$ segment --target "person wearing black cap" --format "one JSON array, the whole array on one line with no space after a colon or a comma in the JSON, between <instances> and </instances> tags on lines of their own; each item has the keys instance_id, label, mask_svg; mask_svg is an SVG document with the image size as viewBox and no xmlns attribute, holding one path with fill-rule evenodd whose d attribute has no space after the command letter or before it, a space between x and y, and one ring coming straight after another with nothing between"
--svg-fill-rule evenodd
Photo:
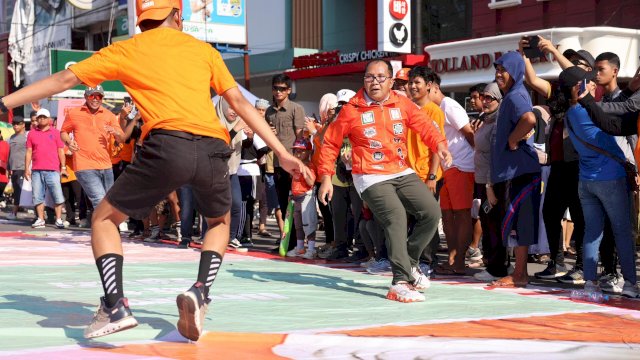
<instances>
[{"instance_id":1,"label":"person wearing black cap","mask_svg":"<svg viewBox=\"0 0 640 360\"><path fill-rule=\"evenodd\" d=\"M570 139L580 156L579 194L585 219L584 252L584 268L585 290L592 292L602 291L597 281L597 269L599 246L603 237L605 213L610 219L624 280L621 295L634 298L638 296L637 277L635 267L635 250L631 221L629 215L630 209L625 168L621 163L625 157L614 137L606 134L593 123L585 110L577 101L580 82L594 80L594 73L585 71L575 65L563 71L560 75L561 90L567 98L571 98L571 105L566 114Z\"/></svg>"},{"instance_id":2,"label":"person wearing black cap","mask_svg":"<svg viewBox=\"0 0 640 360\"><path fill-rule=\"evenodd\" d=\"M24 174L25 168L26 144L26 135L24 118L20 116L15 116L13 120L12 126L15 133L8 140L10 149L8 165L9 175L14 189L13 194L14 203L12 213L6 217L9 219L13 219L17 218Z\"/></svg>"},{"instance_id":3,"label":"person wearing black cap","mask_svg":"<svg viewBox=\"0 0 640 360\"><path fill-rule=\"evenodd\" d=\"M550 260L547 264L547 268L534 274L538 279L556 280L563 283L574 284L583 284L582 255L582 242L584 230L584 219L582 213L582 208L578 194L578 155L569 139L564 126L564 113L568 107L568 99L558 92L553 90L551 83L546 80L537 77L531 63L522 50L528 43L526 37L520 40L520 48L526 66L525 80L530 87L540 94L547 98L552 114L549 125L549 135L545 144L545 149L550 170L543 209L543 217L550 250ZM538 47L545 53L554 55L562 69L576 66L586 71L592 71L594 67L594 58L588 51L568 49L562 53L548 40L540 36ZM573 235L577 255L574 267L568 273L564 261L564 253L559 249L562 245L559 241L562 232L561 221L568 207L574 224L574 231Z\"/></svg>"}]
</instances>

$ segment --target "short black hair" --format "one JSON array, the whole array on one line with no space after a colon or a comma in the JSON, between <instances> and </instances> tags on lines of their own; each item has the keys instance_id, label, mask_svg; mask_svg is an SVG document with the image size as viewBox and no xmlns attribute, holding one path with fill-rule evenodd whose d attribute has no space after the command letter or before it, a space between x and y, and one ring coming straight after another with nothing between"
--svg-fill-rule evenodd
<instances>
[{"instance_id":1,"label":"short black hair","mask_svg":"<svg viewBox=\"0 0 640 360\"><path fill-rule=\"evenodd\" d=\"M37 111L31 111L30 114L30 118L31 118L37 115Z\"/></svg>"},{"instance_id":2,"label":"short black hair","mask_svg":"<svg viewBox=\"0 0 640 360\"><path fill-rule=\"evenodd\" d=\"M614 66L619 69L620 67L620 61L619 57L615 53L609 52L605 52L603 53L602 53L596 57L595 62L603 61L607 61Z\"/></svg>"},{"instance_id":3,"label":"short black hair","mask_svg":"<svg viewBox=\"0 0 640 360\"><path fill-rule=\"evenodd\" d=\"M410 80L411 79L417 77L421 77L426 82L433 81L431 78L434 73L432 69L430 67L426 66L417 66L410 70L408 74Z\"/></svg>"},{"instance_id":4,"label":"short black hair","mask_svg":"<svg viewBox=\"0 0 640 360\"><path fill-rule=\"evenodd\" d=\"M469 94L473 93L474 92L482 93L487 85L486 83L479 83L469 88Z\"/></svg>"},{"instance_id":5,"label":"short black hair","mask_svg":"<svg viewBox=\"0 0 640 360\"><path fill-rule=\"evenodd\" d=\"M289 89L291 86L291 78L285 74L277 74L272 77L272 85L284 83Z\"/></svg>"},{"instance_id":6,"label":"short black hair","mask_svg":"<svg viewBox=\"0 0 640 360\"><path fill-rule=\"evenodd\" d=\"M429 80L433 82L439 86L441 85L441 79L439 75L437 73L433 72L431 75Z\"/></svg>"},{"instance_id":7,"label":"short black hair","mask_svg":"<svg viewBox=\"0 0 640 360\"><path fill-rule=\"evenodd\" d=\"M366 72L370 65L380 62L385 64L387 66L390 76L392 77L394 76L393 71L393 67L389 61L388 60L380 59L376 59L368 61L365 67L365 72Z\"/></svg>"}]
</instances>

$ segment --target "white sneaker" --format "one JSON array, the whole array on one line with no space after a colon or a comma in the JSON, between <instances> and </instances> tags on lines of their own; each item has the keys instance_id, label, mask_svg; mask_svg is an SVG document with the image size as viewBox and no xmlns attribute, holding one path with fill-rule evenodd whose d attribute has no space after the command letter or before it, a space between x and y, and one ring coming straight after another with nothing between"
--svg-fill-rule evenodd
<instances>
[{"instance_id":1,"label":"white sneaker","mask_svg":"<svg viewBox=\"0 0 640 360\"><path fill-rule=\"evenodd\" d=\"M633 298L639 298L640 296L640 287L637 283L635 284L630 281L626 280L624 283L623 289L621 295L626 297Z\"/></svg>"},{"instance_id":2,"label":"white sneaker","mask_svg":"<svg viewBox=\"0 0 640 360\"><path fill-rule=\"evenodd\" d=\"M486 270L482 270L484 271L477 273L472 276L477 280L485 282L489 282L494 281L499 279L499 278L492 275Z\"/></svg>"},{"instance_id":3,"label":"white sneaker","mask_svg":"<svg viewBox=\"0 0 640 360\"><path fill-rule=\"evenodd\" d=\"M404 283L400 283L391 286L386 296L387 299L400 302L406 303L417 302L422 302L426 300L425 296L421 293L415 290L410 284Z\"/></svg>"},{"instance_id":4,"label":"white sneaker","mask_svg":"<svg viewBox=\"0 0 640 360\"><path fill-rule=\"evenodd\" d=\"M124 232L128 231L128 225L126 221L121 223L120 223L118 227L120 232Z\"/></svg>"},{"instance_id":5,"label":"white sneaker","mask_svg":"<svg viewBox=\"0 0 640 360\"><path fill-rule=\"evenodd\" d=\"M17 216L15 214L11 213L10 213L8 214L7 214L5 218L8 220L13 220L17 219Z\"/></svg>"},{"instance_id":6,"label":"white sneaker","mask_svg":"<svg viewBox=\"0 0 640 360\"><path fill-rule=\"evenodd\" d=\"M621 294L623 290L623 279L617 274L603 274L599 279L599 285L603 292L617 294Z\"/></svg>"},{"instance_id":7,"label":"white sneaker","mask_svg":"<svg viewBox=\"0 0 640 360\"><path fill-rule=\"evenodd\" d=\"M4 201L0 201L0 209L2 209L6 208L6 202Z\"/></svg>"},{"instance_id":8,"label":"white sneaker","mask_svg":"<svg viewBox=\"0 0 640 360\"><path fill-rule=\"evenodd\" d=\"M64 229L65 227L65 225L62 219L56 219L55 224L55 226L59 229Z\"/></svg>"},{"instance_id":9,"label":"white sneaker","mask_svg":"<svg viewBox=\"0 0 640 360\"><path fill-rule=\"evenodd\" d=\"M428 276L422 273L421 269L418 267L412 267L411 270L411 274L414 279L413 285L416 290L421 290L428 289L430 286L430 280Z\"/></svg>"},{"instance_id":10,"label":"white sneaker","mask_svg":"<svg viewBox=\"0 0 640 360\"><path fill-rule=\"evenodd\" d=\"M45 226L45 221L43 219L37 218L35 222L31 225L33 229L34 228L44 228Z\"/></svg>"},{"instance_id":11,"label":"white sneaker","mask_svg":"<svg viewBox=\"0 0 640 360\"><path fill-rule=\"evenodd\" d=\"M83 228L89 228L90 226L89 219L85 218L81 220L80 219L78 227Z\"/></svg>"},{"instance_id":12,"label":"white sneaker","mask_svg":"<svg viewBox=\"0 0 640 360\"><path fill-rule=\"evenodd\" d=\"M286 253L286 257L303 257L305 253L305 249L300 249L294 248Z\"/></svg>"},{"instance_id":13,"label":"white sneaker","mask_svg":"<svg viewBox=\"0 0 640 360\"><path fill-rule=\"evenodd\" d=\"M316 258L317 254L317 251L314 249L307 249L303 256L301 256L305 259L311 260Z\"/></svg>"}]
</instances>

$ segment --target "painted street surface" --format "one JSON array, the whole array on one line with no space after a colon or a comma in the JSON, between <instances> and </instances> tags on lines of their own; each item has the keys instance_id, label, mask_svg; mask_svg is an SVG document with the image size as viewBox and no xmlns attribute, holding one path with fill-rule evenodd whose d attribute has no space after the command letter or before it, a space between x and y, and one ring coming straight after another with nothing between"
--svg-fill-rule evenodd
<instances>
[{"instance_id":1,"label":"painted street surface","mask_svg":"<svg viewBox=\"0 0 640 360\"><path fill-rule=\"evenodd\" d=\"M177 320L176 295L190 287L195 280L199 255L197 249L181 250L169 245L151 245L136 241L125 241L124 289L140 325L134 329L89 341L82 337L83 328L90 322L102 292L98 274L93 261L88 232L46 230L34 232L0 232L0 359L68 359L73 358L92 359L329 358L397 359L414 358L472 358L503 357L559 359L637 359L640 352L640 301L616 298L603 305L570 301L568 289L532 286L525 289L492 289L466 278L438 278L426 292L427 302L404 304L385 300L391 277L368 275L355 265L322 261L287 261L266 253L228 253L212 289L213 298L205 324L206 334L196 343L190 343L179 335L174 327Z\"/></svg>"}]
</instances>

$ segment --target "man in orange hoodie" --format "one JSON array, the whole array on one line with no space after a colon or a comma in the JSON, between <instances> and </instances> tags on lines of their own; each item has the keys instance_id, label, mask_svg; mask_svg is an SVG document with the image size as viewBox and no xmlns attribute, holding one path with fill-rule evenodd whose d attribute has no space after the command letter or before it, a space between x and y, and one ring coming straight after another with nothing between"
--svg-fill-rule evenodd
<instances>
[{"instance_id":1,"label":"man in orange hoodie","mask_svg":"<svg viewBox=\"0 0 640 360\"><path fill-rule=\"evenodd\" d=\"M411 128L419 134L422 140L432 151L437 153L445 164L450 164L452 160L445 139L427 116L410 100L391 91L393 84L391 63L383 60L373 60L365 67L364 86L343 108L337 118L326 131L320 157L318 173L322 180L319 199L324 202L331 199L333 191L331 176L335 171L333 166L338 155L343 138L348 137L352 145L352 169L354 185L362 198L368 205L385 232L393 276L392 284L387 295L388 299L403 302L425 301L424 295L418 291L429 287L429 279L419 270L418 261L421 253L431 240L437 228L438 219L441 215L439 206L432 193L407 164L407 129ZM412 235L407 239L406 211L416 218L416 224Z\"/></svg>"}]
</instances>

